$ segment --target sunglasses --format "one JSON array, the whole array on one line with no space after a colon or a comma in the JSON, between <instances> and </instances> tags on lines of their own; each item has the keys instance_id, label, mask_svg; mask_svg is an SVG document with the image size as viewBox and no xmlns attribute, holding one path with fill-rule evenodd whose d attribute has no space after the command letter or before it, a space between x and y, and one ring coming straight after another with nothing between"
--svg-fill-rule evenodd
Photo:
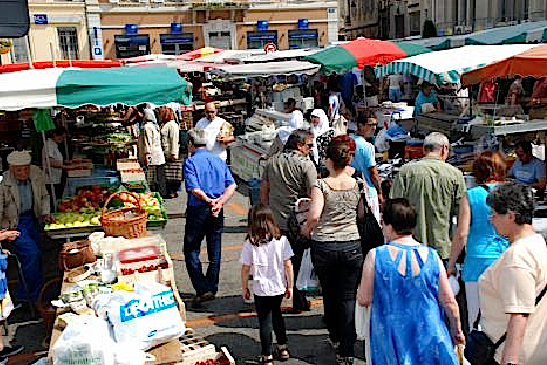
<instances>
[{"instance_id":1,"label":"sunglasses","mask_svg":"<svg viewBox=\"0 0 547 365\"><path fill-rule=\"evenodd\" d=\"M311 144L307 144L308 147L313 147L314 146L312 142Z\"/></svg>"}]
</instances>

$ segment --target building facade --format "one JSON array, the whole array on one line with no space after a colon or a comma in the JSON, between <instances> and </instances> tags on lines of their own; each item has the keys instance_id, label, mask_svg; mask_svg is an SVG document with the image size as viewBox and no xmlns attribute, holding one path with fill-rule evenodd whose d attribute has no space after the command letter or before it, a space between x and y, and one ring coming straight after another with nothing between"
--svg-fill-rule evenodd
<instances>
[{"instance_id":1,"label":"building facade","mask_svg":"<svg viewBox=\"0 0 547 365\"><path fill-rule=\"evenodd\" d=\"M510 25L525 21L535 21L547 19L547 0L371 0L350 0L350 25L346 25L345 29L349 30L352 36L359 35L384 39L392 39L422 35L424 22L430 19L435 25L439 35L447 35L464 34L495 27Z\"/></svg>"},{"instance_id":2,"label":"building facade","mask_svg":"<svg viewBox=\"0 0 547 365\"><path fill-rule=\"evenodd\" d=\"M155 0L87 0L87 22L90 36L89 40L93 59L116 59L158 53L177 55L202 47L213 47L227 49L239 49L262 48L269 43L275 44L278 49L287 49L321 47L338 39L338 3L334 1L297 1L293 0L263 1L213 1Z\"/></svg>"},{"instance_id":3,"label":"building facade","mask_svg":"<svg viewBox=\"0 0 547 365\"><path fill-rule=\"evenodd\" d=\"M90 60L90 53L86 20L85 2L81 1L60 1L30 0L29 4L30 26L28 37L30 47L27 47L27 42L25 38L10 39L12 45L9 55L3 57L3 63L14 62L29 62L29 51L33 62L60 60Z\"/></svg>"}]
</instances>

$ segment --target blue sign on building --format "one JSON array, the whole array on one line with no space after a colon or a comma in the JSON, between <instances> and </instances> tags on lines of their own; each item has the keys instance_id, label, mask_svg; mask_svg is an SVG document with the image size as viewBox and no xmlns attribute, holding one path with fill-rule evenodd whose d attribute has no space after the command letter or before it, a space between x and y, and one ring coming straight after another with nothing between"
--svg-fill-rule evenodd
<instances>
[{"instance_id":1,"label":"blue sign on building","mask_svg":"<svg viewBox=\"0 0 547 365\"><path fill-rule=\"evenodd\" d=\"M257 30L268 30L269 24L270 23L266 20L258 20L256 26Z\"/></svg>"},{"instance_id":2,"label":"blue sign on building","mask_svg":"<svg viewBox=\"0 0 547 365\"><path fill-rule=\"evenodd\" d=\"M34 16L34 20L35 24L48 24L48 15L46 14L35 14Z\"/></svg>"},{"instance_id":3,"label":"blue sign on building","mask_svg":"<svg viewBox=\"0 0 547 365\"><path fill-rule=\"evenodd\" d=\"M309 20L307 19L299 19L298 22L298 29L303 30L309 29Z\"/></svg>"},{"instance_id":4,"label":"blue sign on building","mask_svg":"<svg viewBox=\"0 0 547 365\"><path fill-rule=\"evenodd\" d=\"M125 35L137 35L138 33L138 25L136 24L125 24Z\"/></svg>"},{"instance_id":5,"label":"blue sign on building","mask_svg":"<svg viewBox=\"0 0 547 365\"><path fill-rule=\"evenodd\" d=\"M175 34L174 35L178 34L182 34L182 24L180 23L174 22L172 23L171 24L171 34Z\"/></svg>"},{"instance_id":6,"label":"blue sign on building","mask_svg":"<svg viewBox=\"0 0 547 365\"><path fill-rule=\"evenodd\" d=\"M94 47L94 54L97 56L101 56L103 53L101 48L99 47Z\"/></svg>"}]
</instances>

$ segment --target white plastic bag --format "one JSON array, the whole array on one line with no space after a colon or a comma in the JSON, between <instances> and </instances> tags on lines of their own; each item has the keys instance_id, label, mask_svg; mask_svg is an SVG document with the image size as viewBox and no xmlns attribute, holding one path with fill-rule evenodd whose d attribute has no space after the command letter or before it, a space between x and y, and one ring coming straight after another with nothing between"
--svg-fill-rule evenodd
<instances>
[{"instance_id":1,"label":"white plastic bag","mask_svg":"<svg viewBox=\"0 0 547 365\"><path fill-rule=\"evenodd\" d=\"M168 342L181 336L185 330L172 289L155 282L140 282L135 284L135 292L121 292L114 294L107 306L107 314L113 328L115 339L118 343L130 342L142 350L147 350L155 346Z\"/></svg>"},{"instance_id":2,"label":"white plastic bag","mask_svg":"<svg viewBox=\"0 0 547 365\"><path fill-rule=\"evenodd\" d=\"M114 365L114 342L110 334L108 322L100 318L92 316L79 316L65 328L55 345L53 349L53 365L72 365L76 364L97 365Z\"/></svg>"},{"instance_id":3,"label":"white plastic bag","mask_svg":"<svg viewBox=\"0 0 547 365\"><path fill-rule=\"evenodd\" d=\"M303 291L308 291L310 292L317 291L318 287L318 279L316 274L311 260L311 256L310 249L305 249L304 251L300 269L298 275L296 283L296 289Z\"/></svg>"},{"instance_id":4,"label":"white plastic bag","mask_svg":"<svg viewBox=\"0 0 547 365\"><path fill-rule=\"evenodd\" d=\"M147 355L144 351L137 348L134 344L126 343L116 344L114 351L115 359L115 365L144 365L146 361Z\"/></svg>"},{"instance_id":5,"label":"white plastic bag","mask_svg":"<svg viewBox=\"0 0 547 365\"><path fill-rule=\"evenodd\" d=\"M377 152L384 152L389 150L390 146L389 141L389 137L386 130L382 129L375 138L374 144Z\"/></svg>"}]
</instances>

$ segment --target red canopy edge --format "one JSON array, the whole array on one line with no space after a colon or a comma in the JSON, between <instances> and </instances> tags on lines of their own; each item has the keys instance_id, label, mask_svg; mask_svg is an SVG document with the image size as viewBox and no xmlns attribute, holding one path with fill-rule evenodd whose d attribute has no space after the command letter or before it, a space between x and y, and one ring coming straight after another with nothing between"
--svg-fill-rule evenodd
<instances>
[{"instance_id":1,"label":"red canopy edge","mask_svg":"<svg viewBox=\"0 0 547 365\"><path fill-rule=\"evenodd\" d=\"M122 66L121 62L117 61L94 61L77 60L73 61L58 61L55 63L55 67L60 68L67 68L71 67L80 68L107 68L120 67ZM30 69L29 62L25 63L21 63L0 65L0 73L7 72L12 72L26 70ZM53 68L53 61L47 61L45 62L34 62L33 65L35 69L42 69Z\"/></svg>"},{"instance_id":2,"label":"red canopy edge","mask_svg":"<svg viewBox=\"0 0 547 365\"><path fill-rule=\"evenodd\" d=\"M394 43L390 42L359 37L353 41L339 45L355 57L358 69L363 69L366 65L375 66L378 64L385 64L407 57L406 53Z\"/></svg>"},{"instance_id":3,"label":"red canopy edge","mask_svg":"<svg viewBox=\"0 0 547 365\"><path fill-rule=\"evenodd\" d=\"M462 84L471 85L498 78L513 77L518 75L522 77L534 77L539 78L547 75L547 45L541 45L509 58L489 65L485 67L465 73L461 78Z\"/></svg>"}]
</instances>

